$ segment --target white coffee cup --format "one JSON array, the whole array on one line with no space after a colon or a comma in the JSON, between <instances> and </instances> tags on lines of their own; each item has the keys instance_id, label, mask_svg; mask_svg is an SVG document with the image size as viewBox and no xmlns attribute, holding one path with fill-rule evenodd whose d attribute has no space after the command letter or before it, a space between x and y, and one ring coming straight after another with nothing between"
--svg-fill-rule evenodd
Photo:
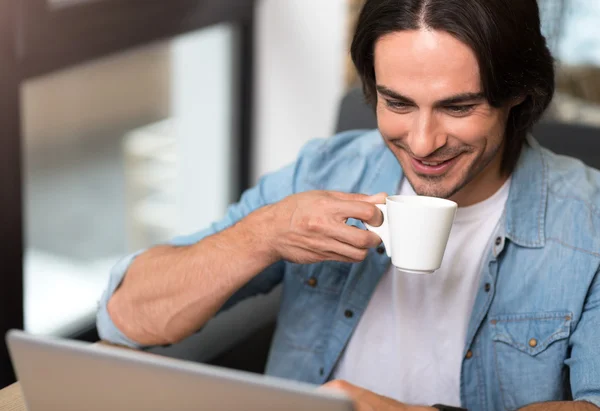
<instances>
[{"instance_id":1,"label":"white coffee cup","mask_svg":"<svg viewBox=\"0 0 600 411\"><path fill-rule=\"evenodd\" d=\"M382 240L388 256L392 258L392 264L400 270L412 273L424 274L431 273L440 268L458 205L452 201L435 197L394 195L386 198L386 204L376 204L383 214L383 224L376 228L365 223L366 228L377 234Z\"/></svg>"}]
</instances>

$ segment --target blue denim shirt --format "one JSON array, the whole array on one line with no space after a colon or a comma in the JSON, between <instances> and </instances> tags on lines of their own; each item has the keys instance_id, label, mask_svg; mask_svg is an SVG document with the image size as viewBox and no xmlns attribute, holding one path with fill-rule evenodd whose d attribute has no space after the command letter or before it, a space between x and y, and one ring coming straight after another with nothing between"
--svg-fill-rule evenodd
<instances>
[{"instance_id":1,"label":"blue denim shirt","mask_svg":"<svg viewBox=\"0 0 600 411\"><path fill-rule=\"evenodd\" d=\"M528 138L514 173L506 208L487 254L464 345L460 390L462 405L471 410L514 410L531 403L558 400L584 400L600 405L600 173L571 158L559 156L539 146L533 138ZM224 310L248 297L267 292L283 281L282 300L275 334L267 366L267 374L317 384L327 381L362 314L378 282L391 262L387 256L372 249L364 262L354 264L337 262L302 265L281 261L266 269L237 292L224 306ZM231 225L259 207L276 202L291 194L309 190L334 190L365 193L396 192L403 175L398 161L385 145L379 131L351 131L326 139L312 141L304 147L295 163L263 178L257 186L247 191L238 203L230 206L225 217L200 233L174 239L171 244L181 246L194 243ZM134 255L123 260L113 269L109 286L104 294L98 314L98 326L101 338L136 346L114 326L106 309L107 301L121 281ZM348 222L363 227L359 221Z\"/></svg>"}]
</instances>

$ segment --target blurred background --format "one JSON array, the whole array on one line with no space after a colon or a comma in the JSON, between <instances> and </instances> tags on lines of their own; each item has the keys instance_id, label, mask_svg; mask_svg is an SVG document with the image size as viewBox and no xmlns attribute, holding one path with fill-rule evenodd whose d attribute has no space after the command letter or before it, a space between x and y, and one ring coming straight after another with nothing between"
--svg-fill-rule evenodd
<instances>
[{"instance_id":1,"label":"blurred background","mask_svg":"<svg viewBox=\"0 0 600 411\"><path fill-rule=\"evenodd\" d=\"M226 207L260 176L293 161L300 147L310 138L330 136L335 130L341 98L359 85L348 55L349 40L362 0L153 0L145 3L128 0L1 0L0 17L2 67L0 73L2 143L0 187L2 193L3 269L0 296L0 332L16 326L34 333L93 340L96 336L93 324L98 298L106 284L111 266L125 254L201 228L223 215ZM544 30L557 61L557 95L547 117L556 121L600 128L600 2L593 0L539 0ZM0 353L0 385L11 378L4 347Z\"/></svg>"}]
</instances>

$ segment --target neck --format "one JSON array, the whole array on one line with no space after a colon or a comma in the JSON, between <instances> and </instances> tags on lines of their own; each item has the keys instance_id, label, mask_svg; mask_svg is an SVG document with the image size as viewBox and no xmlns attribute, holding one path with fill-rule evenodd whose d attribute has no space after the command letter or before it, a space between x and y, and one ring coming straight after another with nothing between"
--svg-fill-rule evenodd
<instances>
[{"instance_id":1,"label":"neck","mask_svg":"<svg viewBox=\"0 0 600 411\"><path fill-rule=\"evenodd\" d=\"M476 204L487 199L496 193L508 179L510 175L501 172L501 156L497 156L490 164L471 181L449 199L455 201L459 207L465 207Z\"/></svg>"}]
</instances>

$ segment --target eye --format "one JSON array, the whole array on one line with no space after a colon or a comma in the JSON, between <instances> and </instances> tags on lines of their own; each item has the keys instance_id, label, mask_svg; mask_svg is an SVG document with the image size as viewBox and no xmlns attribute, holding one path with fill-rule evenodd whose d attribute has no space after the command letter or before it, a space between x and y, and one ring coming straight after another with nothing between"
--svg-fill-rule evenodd
<instances>
[{"instance_id":1,"label":"eye","mask_svg":"<svg viewBox=\"0 0 600 411\"><path fill-rule=\"evenodd\" d=\"M454 106L448 106L445 108L450 114L457 115L465 115L469 113L474 109L475 105L456 105Z\"/></svg>"},{"instance_id":2,"label":"eye","mask_svg":"<svg viewBox=\"0 0 600 411\"><path fill-rule=\"evenodd\" d=\"M403 102L390 100L385 100L386 104L386 106L394 110L399 111L405 111L409 110L411 106L410 105Z\"/></svg>"}]
</instances>

